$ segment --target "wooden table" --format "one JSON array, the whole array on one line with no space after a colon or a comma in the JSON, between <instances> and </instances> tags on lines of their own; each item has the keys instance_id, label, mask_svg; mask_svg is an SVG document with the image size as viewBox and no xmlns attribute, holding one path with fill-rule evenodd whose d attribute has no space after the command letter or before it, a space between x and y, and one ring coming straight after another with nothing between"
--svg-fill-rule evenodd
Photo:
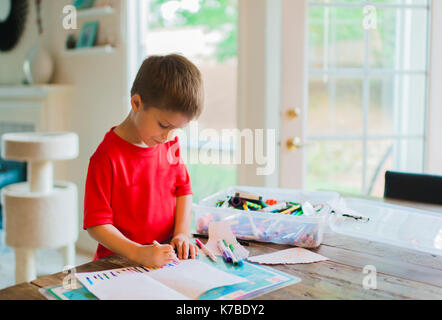
<instances>
[{"instance_id":1,"label":"wooden table","mask_svg":"<svg viewBox=\"0 0 442 320\"><path fill-rule=\"evenodd\" d=\"M435 255L332 233L325 233L323 242L319 248L312 250L325 256L331 260L309 264L283 265L273 266L277 269L301 278L301 282L263 295L256 298L269 300L280 299L442 299L442 256ZM66 274L61 272L56 274L40 277L30 283L23 283L0 291L0 299L45 299L37 290L42 287L61 284ZM77 267L76 272L89 272L124 267L132 265L129 261L116 255L107 258L85 264ZM250 242L248 249L252 255L267 253L277 250L288 248L290 246L254 242ZM363 278L368 275L363 273L363 268L368 265L376 266L377 276L376 280L377 284L377 289L363 289ZM387 200L386 202L399 204L442 213L442 206L428 205L399 201Z\"/></svg>"}]
</instances>

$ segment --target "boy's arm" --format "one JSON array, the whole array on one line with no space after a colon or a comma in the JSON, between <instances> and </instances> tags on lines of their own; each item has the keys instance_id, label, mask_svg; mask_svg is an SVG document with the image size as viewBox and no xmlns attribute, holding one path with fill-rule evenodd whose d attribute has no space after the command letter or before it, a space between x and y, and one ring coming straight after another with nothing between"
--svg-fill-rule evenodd
<instances>
[{"instance_id":1,"label":"boy's arm","mask_svg":"<svg viewBox=\"0 0 442 320\"><path fill-rule=\"evenodd\" d=\"M141 245L131 240L126 237L116 228L110 224L100 225L88 228L87 231L91 237L111 251L126 257L130 260L135 261L137 254L136 255L137 248L141 247Z\"/></svg>"},{"instance_id":2,"label":"boy's arm","mask_svg":"<svg viewBox=\"0 0 442 320\"><path fill-rule=\"evenodd\" d=\"M192 199L192 195L185 195L176 198L176 204L175 221L173 237L177 236L175 235L184 234L190 236L191 213Z\"/></svg>"},{"instance_id":3,"label":"boy's arm","mask_svg":"<svg viewBox=\"0 0 442 320\"><path fill-rule=\"evenodd\" d=\"M91 237L112 251L123 256L132 261L147 266L159 267L172 262L172 261L176 260L176 256L171 245L141 245L127 238L116 228L110 224L100 225L88 228L87 230Z\"/></svg>"},{"instance_id":4,"label":"boy's arm","mask_svg":"<svg viewBox=\"0 0 442 320\"><path fill-rule=\"evenodd\" d=\"M176 198L176 204L175 221L173 237L171 243L176 249L178 254L178 258L183 259L187 259L189 252L192 259L198 254L198 250L197 246L190 242L190 231L191 217L192 195L184 195Z\"/></svg>"}]
</instances>

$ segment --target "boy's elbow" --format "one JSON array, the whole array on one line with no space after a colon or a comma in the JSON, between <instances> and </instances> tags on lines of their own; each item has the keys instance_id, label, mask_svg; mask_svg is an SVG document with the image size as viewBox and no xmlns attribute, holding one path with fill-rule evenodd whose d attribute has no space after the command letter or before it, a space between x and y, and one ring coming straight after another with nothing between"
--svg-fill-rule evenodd
<instances>
[{"instance_id":1,"label":"boy's elbow","mask_svg":"<svg viewBox=\"0 0 442 320\"><path fill-rule=\"evenodd\" d=\"M95 239L96 239L97 235L99 234L99 230L100 230L102 226L98 225L99 226L93 226L86 229L86 230L91 237Z\"/></svg>"}]
</instances>

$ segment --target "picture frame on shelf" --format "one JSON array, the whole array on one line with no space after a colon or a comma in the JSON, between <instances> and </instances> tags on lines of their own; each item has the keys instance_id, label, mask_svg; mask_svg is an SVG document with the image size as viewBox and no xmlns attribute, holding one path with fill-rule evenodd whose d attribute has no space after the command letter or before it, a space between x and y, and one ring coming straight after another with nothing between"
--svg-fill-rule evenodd
<instances>
[{"instance_id":1,"label":"picture frame on shelf","mask_svg":"<svg viewBox=\"0 0 442 320\"><path fill-rule=\"evenodd\" d=\"M84 24L81 30L80 35L76 44L76 48L89 48L94 46L96 41L97 37L99 22L97 21L92 21L94 22L89 22Z\"/></svg>"}]
</instances>

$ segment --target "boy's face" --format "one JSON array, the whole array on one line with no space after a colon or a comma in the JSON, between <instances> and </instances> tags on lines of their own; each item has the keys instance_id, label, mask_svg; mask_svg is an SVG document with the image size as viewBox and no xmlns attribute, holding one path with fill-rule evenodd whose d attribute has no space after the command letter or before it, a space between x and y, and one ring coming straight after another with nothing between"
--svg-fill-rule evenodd
<instances>
[{"instance_id":1,"label":"boy's face","mask_svg":"<svg viewBox=\"0 0 442 320\"><path fill-rule=\"evenodd\" d=\"M144 108L141 99L139 95L134 95L131 100L132 109L134 116L134 123L141 139L145 144L151 147L168 141L172 136L174 129L183 128L189 123L190 119L183 114L182 113L159 109L154 107Z\"/></svg>"}]
</instances>

